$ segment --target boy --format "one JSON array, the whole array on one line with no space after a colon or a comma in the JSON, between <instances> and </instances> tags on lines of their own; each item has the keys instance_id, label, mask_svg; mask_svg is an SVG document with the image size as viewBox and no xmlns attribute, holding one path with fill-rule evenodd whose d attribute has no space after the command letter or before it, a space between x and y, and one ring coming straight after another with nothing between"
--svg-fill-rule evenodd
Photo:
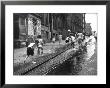
<instances>
[{"instance_id":1,"label":"boy","mask_svg":"<svg viewBox=\"0 0 110 88\"><path fill-rule=\"evenodd\" d=\"M35 43L30 43L27 48L27 54L28 58L30 54L32 57L34 54L34 47Z\"/></svg>"},{"instance_id":2,"label":"boy","mask_svg":"<svg viewBox=\"0 0 110 88\"><path fill-rule=\"evenodd\" d=\"M40 34L38 37L38 54L43 54L43 40ZM40 53L40 51L41 51L41 52Z\"/></svg>"}]
</instances>

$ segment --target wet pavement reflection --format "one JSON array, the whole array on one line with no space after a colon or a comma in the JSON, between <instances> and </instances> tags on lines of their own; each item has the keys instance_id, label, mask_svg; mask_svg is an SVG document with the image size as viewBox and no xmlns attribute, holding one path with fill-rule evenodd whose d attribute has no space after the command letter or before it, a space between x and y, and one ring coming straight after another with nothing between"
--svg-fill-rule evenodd
<instances>
[{"instance_id":1,"label":"wet pavement reflection","mask_svg":"<svg viewBox=\"0 0 110 88\"><path fill-rule=\"evenodd\" d=\"M94 47L96 48L90 48L94 46L92 46L88 47L89 51L86 53L78 55L80 56L70 58L69 60L64 62L63 64L59 66L55 69L53 70L49 73L47 74L50 75L97 75L97 45L95 42Z\"/></svg>"}]
</instances>

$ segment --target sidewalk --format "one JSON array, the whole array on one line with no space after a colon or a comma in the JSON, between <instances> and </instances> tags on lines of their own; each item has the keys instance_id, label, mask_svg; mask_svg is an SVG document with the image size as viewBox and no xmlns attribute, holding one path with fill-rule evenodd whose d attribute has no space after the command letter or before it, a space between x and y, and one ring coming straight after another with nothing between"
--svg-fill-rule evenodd
<instances>
[{"instance_id":1,"label":"sidewalk","mask_svg":"<svg viewBox=\"0 0 110 88\"><path fill-rule=\"evenodd\" d=\"M14 64L24 63L25 60L28 61L26 60L30 61L30 58L25 59L26 57L26 53L27 49L25 46L24 48L16 49L14 49ZM61 47L61 46L66 44L64 40L63 40L59 46L59 42L57 41L54 43L50 42L52 43L46 43L43 47L43 55L44 55L54 52L55 48L60 47ZM34 51L34 57L38 57L37 52L37 48L35 48Z\"/></svg>"}]
</instances>

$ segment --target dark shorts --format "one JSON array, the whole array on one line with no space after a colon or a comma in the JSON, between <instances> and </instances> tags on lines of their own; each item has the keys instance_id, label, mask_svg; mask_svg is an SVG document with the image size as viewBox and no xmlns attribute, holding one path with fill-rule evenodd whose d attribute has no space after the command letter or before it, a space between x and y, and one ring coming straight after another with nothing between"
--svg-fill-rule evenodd
<instances>
[{"instance_id":1,"label":"dark shorts","mask_svg":"<svg viewBox=\"0 0 110 88\"><path fill-rule=\"evenodd\" d=\"M28 56L31 55L33 56L34 54L34 48L28 47L27 48L27 54Z\"/></svg>"},{"instance_id":2,"label":"dark shorts","mask_svg":"<svg viewBox=\"0 0 110 88\"><path fill-rule=\"evenodd\" d=\"M67 43L70 41L68 40L64 41Z\"/></svg>"}]
</instances>

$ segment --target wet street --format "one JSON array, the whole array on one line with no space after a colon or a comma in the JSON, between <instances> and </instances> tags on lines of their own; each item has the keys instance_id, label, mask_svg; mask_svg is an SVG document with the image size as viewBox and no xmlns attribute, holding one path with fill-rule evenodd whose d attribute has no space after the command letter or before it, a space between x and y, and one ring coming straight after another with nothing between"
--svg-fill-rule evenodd
<instances>
[{"instance_id":1,"label":"wet street","mask_svg":"<svg viewBox=\"0 0 110 88\"><path fill-rule=\"evenodd\" d=\"M77 74L82 75L97 75L97 46L93 55L92 55L90 59L84 62L84 64L81 64L82 68L82 70Z\"/></svg>"},{"instance_id":2,"label":"wet street","mask_svg":"<svg viewBox=\"0 0 110 88\"><path fill-rule=\"evenodd\" d=\"M14 60L13 58L14 62L13 61L14 65L23 64L25 60L27 62L31 61L31 59L29 58L25 59L26 57L26 53L27 49L25 46L24 48L16 49L14 51ZM60 45L59 46L59 42L51 43L53 42L49 43L46 43L43 47L43 55L46 55L54 52L54 49L59 47L63 45L65 45L65 41L62 41ZM37 53L37 48L35 48L34 52L34 56L32 57L37 57L35 58L39 57Z\"/></svg>"},{"instance_id":3,"label":"wet street","mask_svg":"<svg viewBox=\"0 0 110 88\"><path fill-rule=\"evenodd\" d=\"M79 13L16 13L14 14L13 15L13 21L14 39L13 62L13 74L16 75L97 75L97 41L96 43L97 37L97 14ZM90 21L91 17L93 19Z\"/></svg>"},{"instance_id":4,"label":"wet street","mask_svg":"<svg viewBox=\"0 0 110 88\"><path fill-rule=\"evenodd\" d=\"M68 57L70 52L67 52L72 50L70 49L65 52L69 53L66 55L66 53L62 54L62 55L55 58L51 60L40 66L35 70L34 71L29 73L28 75L39 75L43 74L50 75L97 75L97 43L87 46L87 52L79 54L76 56L73 55L71 58L65 59L67 61L63 61L63 58L61 57L66 57L64 56ZM43 72L39 72L41 71L41 69L46 71L47 68L48 70L54 66L54 65L60 63L58 62L62 62L62 63L58 65L53 69L47 73ZM49 53L47 51L52 49L53 46L49 46L50 44L48 46L48 43L45 47L45 53ZM35 57L38 59L35 59L36 64L46 60L46 57L45 59L43 58L39 58ZM18 64L24 62L22 61L23 55L22 58L18 57L21 59L20 62L18 62L16 61L17 59L15 61L17 62L14 63L15 67L15 71L18 68L19 69L17 65ZM26 62L30 62L29 63L33 62L34 59L27 59ZM56 45L56 49L57 48L60 46L58 45L60 44L56 43L54 45L54 49ZM23 54L22 51L17 52ZM23 60L25 60L24 58Z\"/></svg>"},{"instance_id":5,"label":"wet street","mask_svg":"<svg viewBox=\"0 0 110 88\"><path fill-rule=\"evenodd\" d=\"M73 58L72 59L65 62L61 65L49 73L48 75L97 75L97 44L95 44L95 46L94 53L90 56L89 56L87 60L88 51L86 54L84 54L81 55L77 58L75 57ZM74 63L75 59L74 61L75 58L77 59L80 58L79 61L75 62ZM92 49L91 52L93 51Z\"/></svg>"}]
</instances>

